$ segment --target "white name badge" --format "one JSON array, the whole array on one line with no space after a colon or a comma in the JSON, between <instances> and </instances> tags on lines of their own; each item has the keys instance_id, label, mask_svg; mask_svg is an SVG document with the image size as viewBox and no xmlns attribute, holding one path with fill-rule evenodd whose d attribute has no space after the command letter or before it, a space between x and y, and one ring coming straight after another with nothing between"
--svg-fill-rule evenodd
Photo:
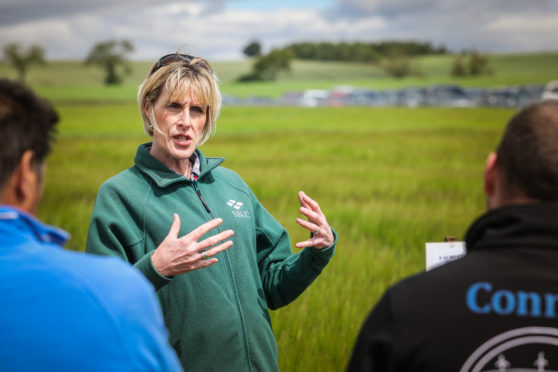
<instances>
[{"instance_id":1,"label":"white name badge","mask_svg":"<svg viewBox=\"0 0 558 372\"><path fill-rule=\"evenodd\" d=\"M466 249L464 241L452 241L448 242L426 242L426 269L427 271L433 268L454 260L458 259L462 257L466 254Z\"/></svg>"}]
</instances>

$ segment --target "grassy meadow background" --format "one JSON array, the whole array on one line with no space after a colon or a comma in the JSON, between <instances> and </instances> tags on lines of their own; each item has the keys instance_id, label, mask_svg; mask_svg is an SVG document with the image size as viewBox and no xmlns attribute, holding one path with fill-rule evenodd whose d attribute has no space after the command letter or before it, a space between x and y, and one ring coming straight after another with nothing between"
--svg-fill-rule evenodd
<instances>
[{"instance_id":1,"label":"grassy meadow background","mask_svg":"<svg viewBox=\"0 0 558 372\"><path fill-rule=\"evenodd\" d=\"M390 108L223 107L217 132L201 149L207 156L223 156L227 159L223 165L234 170L244 178L264 205L290 232L293 243L307 238L307 233L295 223L298 212L297 192L302 189L317 200L339 237L335 256L315 283L295 302L271 314L279 349L281 369L285 371L339 371L344 369L358 331L367 314L387 286L408 275L424 270L424 242L441 240L448 235L463 236L471 221L485 209L481 180L486 155L495 147L506 121L516 112L512 109ZM119 87L102 87L102 72L75 61L59 61L30 71L28 82L35 90L53 101L61 116L58 139L49 161L46 189L39 218L70 231L72 238L66 248L83 251L89 219L98 187L106 179L132 165L137 146L150 139L143 134L140 116L135 105L136 90L150 64L140 62L134 63L134 73ZM543 84L558 77L558 53L491 56L494 75L468 79L452 79L448 75L453 59L443 56L418 59L422 76L394 81L372 66L335 63L295 62L292 73L273 83L236 84L233 78L249 70L248 62L214 63L226 95L279 97L284 91L350 85L383 89L438 83L456 82L468 86L496 86L506 84ZM0 76L15 76L8 66L0 64Z\"/></svg>"}]
</instances>

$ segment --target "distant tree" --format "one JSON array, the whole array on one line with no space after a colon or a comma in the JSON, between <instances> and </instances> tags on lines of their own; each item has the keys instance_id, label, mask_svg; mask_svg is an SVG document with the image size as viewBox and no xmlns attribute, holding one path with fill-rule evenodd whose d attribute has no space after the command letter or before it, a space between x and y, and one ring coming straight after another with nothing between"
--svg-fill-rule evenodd
<instances>
[{"instance_id":1,"label":"distant tree","mask_svg":"<svg viewBox=\"0 0 558 372\"><path fill-rule=\"evenodd\" d=\"M243 49L243 53L248 57L256 57L261 55L261 44L257 41L252 41Z\"/></svg>"},{"instance_id":2,"label":"distant tree","mask_svg":"<svg viewBox=\"0 0 558 372\"><path fill-rule=\"evenodd\" d=\"M17 72L19 81L25 81L25 77L29 67L34 64L41 65L45 65L45 54L44 49L40 46L35 44L26 50L25 50L17 43L6 44L4 48L4 59L15 68Z\"/></svg>"},{"instance_id":3,"label":"distant tree","mask_svg":"<svg viewBox=\"0 0 558 372\"><path fill-rule=\"evenodd\" d=\"M402 78L416 73L413 69L411 58L407 54L401 50L395 48L385 52L387 54L381 62L381 66L387 74L393 77L398 78Z\"/></svg>"},{"instance_id":4,"label":"distant tree","mask_svg":"<svg viewBox=\"0 0 558 372\"><path fill-rule=\"evenodd\" d=\"M242 76L237 80L242 81L258 81L265 80L267 81L276 80L278 76L281 72L290 72L290 63L293 58L293 54L291 50L287 48L284 49L275 49L266 55L260 56L254 63L252 67L252 72Z\"/></svg>"},{"instance_id":5,"label":"distant tree","mask_svg":"<svg viewBox=\"0 0 558 372\"><path fill-rule=\"evenodd\" d=\"M259 58L255 63L253 67L254 72L264 80L276 80L280 72L290 72L290 63L294 56L290 50L286 49L274 49L269 53Z\"/></svg>"},{"instance_id":6,"label":"distant tree","mask_svg":"<svg viewBox=\"0 0 558 372\"><path fill-rule=\"evenodd\" d=\"M468 52L464 51L457 55L455 57L451 72L450 71L451 76L475 76L491 74L493 71L489 65L489 61L487 57L481 55L475 50ZM467 61L464 59L467 58Z\"/></svg>"},{"instance_id":7,"label":"distant tree","mask_svg":"<svg viewBox=\"0 0 558 372\"><path fill-rule=\"evenodd\" d=\"M476 76L480 75L491 74L492 72L491 68L489 67L489 63L488 58L479 54L476 50L472 50L470 54L468 67L468 71L471 76Z\"/></svg>"},{"instance_id":8,"label":"distant tree","mask_svg":"<svg viewBox=\"0 0 558 372\"><path fill-rule=\"evenodd\" d=\"M105 77L104 81L106 85L119 84L122 82L123 75L131 73L130 63L126 55L130 53L134 50L132 43L126 40L117 41L113 40L104 42L100 42L95 45L89 53L85 61L86 65L95 65L99 66L105 70Z\"/></svg>"},{"instance_id":9,"label":"distant tree","mask_svg":"<svg viewBox=\"0 0 558 372\"><path fill-rule=\"evenodd\" d=\"M455 56L451 71L451 76L458 77L462 77L466 75L467 73L466 69L463 62L463 57L464 57L463 53L460 53Z\"/></svg>"}]
</instances>

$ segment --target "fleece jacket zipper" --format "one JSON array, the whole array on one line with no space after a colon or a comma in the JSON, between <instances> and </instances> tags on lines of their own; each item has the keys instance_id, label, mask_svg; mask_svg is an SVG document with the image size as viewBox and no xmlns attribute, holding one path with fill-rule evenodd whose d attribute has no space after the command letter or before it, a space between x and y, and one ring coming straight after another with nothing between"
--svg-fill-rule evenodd
<instances>
[{"instance_id":1,"label":"fleece jacket zipper","mask_svg":"<svg viewBox=\"0 0 558 372\"><path fill-rule=\"evenodd\" d=\"M229 276L230 283L233 290L235 301L240 318L240 327L244 341L244 346L246 358L245 359L248 371L252 370L249 360L248 343L247 344L246 333L244 327L244 319L238 296L238 291L235 282L233 278L232 269L230 265L230 261L228 257L228 250L226 250L222 253L224 253L226 260L227 264L226 264ZM194 189L197 195L205 209L213 220L214 217L202 194L197 180L194 180L193 183Z\"/></svg>"}]
</instances>

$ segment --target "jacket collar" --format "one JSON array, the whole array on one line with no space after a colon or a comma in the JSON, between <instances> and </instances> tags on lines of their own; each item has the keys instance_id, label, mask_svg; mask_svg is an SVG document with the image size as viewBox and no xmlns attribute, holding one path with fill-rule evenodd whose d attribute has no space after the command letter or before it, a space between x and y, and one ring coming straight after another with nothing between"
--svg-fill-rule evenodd
<instances>
[{"instance_id":1,"label":"jacket collar","mask_svg":"<svg viewBox=\"0 0 558 372\"><path fill-rule=\"evenodd\" d=\"M32 235L37 240L44 243L52 243L60 246L64 245L69 238L69 234L63 230L43 223L34 217L20 210L10 206L0 205L0 224L5 225L8 232L10 233L22 235Z\"/></svg>"},{"instance_id":2,"label":"jacket collar","mask_svg":"<svg viewBox=\"0 0 558 372\"><path fill-rule=\"evenodd\" d=\"M156 183L158 187L163 188L168 186L177 182L184 182L191 183L192 181L170 169L150 154L147 149L151 147L152 142L139 145L134 161L136 166L139 170ZM196 148L196 152L200 160L201 172L199 179L200 181L214 169L220 165L225 159L221 157L216 157L206 158L200 150Z\"/></svg>"},{"instance_id":3,"label":"jacket collar","mask_svg":"<svg viewBox=\"0 0 558 372\"><path fill-rule=\"evenodd\" d=\"M475 221L468 230L465 238L467 250L487 248L503 248L516 246L531 247L551 247L558 248L558 206L547 204L523 204L505 206L488 212Z\"/></svg>"}]
</instances>

